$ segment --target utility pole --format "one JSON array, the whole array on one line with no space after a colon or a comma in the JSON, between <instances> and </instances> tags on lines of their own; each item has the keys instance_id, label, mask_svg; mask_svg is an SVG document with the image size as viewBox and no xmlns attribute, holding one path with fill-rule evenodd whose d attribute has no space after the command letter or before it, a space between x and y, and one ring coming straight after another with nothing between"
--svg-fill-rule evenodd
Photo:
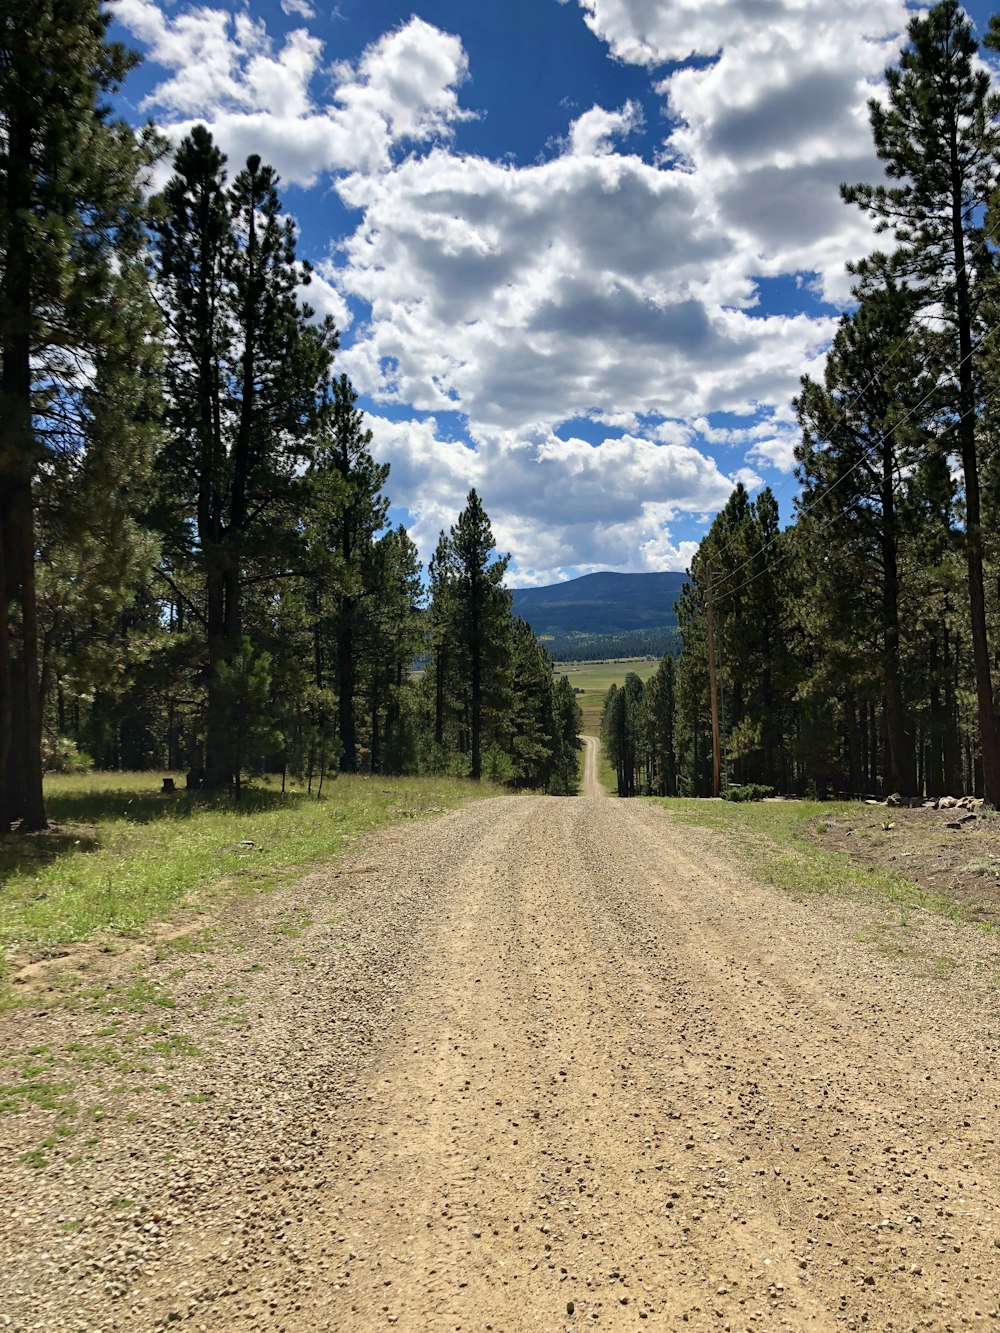
<instances>
[{"instance_id":1,"label":"utility pole","mask_svg":"<svg viewBox=\"0 0 1000 1333\"><path fill-rule=\"evenodd\" d=\"M713 769L713 796L719 797L721 789L721 753L718 698L713 589L713 572L710 566L707 571L707 629L708 663L712 733Z\"/></svg>"}]
</instances>

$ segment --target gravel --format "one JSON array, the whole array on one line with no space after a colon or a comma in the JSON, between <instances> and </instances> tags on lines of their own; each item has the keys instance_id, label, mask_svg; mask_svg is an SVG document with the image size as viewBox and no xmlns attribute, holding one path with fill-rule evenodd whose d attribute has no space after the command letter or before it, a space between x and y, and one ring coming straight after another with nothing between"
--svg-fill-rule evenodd
<instances>
[{"instance_id":1,"label":"gravel","mask_svg":"<svg viewBox=\"0 0 1000 1333\"><path fill-rule=\"evenodd\" d=\"M0 1215L0 1326L21 1329L448 1329L611 1328L944 1330L995 1327L1000 1319L996 939L926 914L901 939L892 914L830 899L798 903L746 877L715 838L640 802L507 797L370 837L348 858L291 886L235 899L195 950L83 958L75 1005L51 1004L45 974L33 978L31 1004L0 1021L8 1088L47 1081L55 1110L9 1094L17 1110L0 1116L4 1206Z\"/></svg>"}]
</instances>

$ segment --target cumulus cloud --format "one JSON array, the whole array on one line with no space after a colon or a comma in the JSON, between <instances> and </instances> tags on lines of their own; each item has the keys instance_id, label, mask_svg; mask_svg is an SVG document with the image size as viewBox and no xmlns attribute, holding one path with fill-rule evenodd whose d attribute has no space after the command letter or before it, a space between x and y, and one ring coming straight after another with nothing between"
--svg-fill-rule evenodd
<instances>
[{"instance_id":1,"label":"cumulus cloud","mask_svg":"<svg viewBox=\"0 0 1000 1333\"><path fill-rule=\"evenodd\" d=\"M765 438L755 442L748 454L748 458L787 474L791 473L795 466L795 449L800 440L799 432L785 431Z\"/></svg>"},{"instance_id":2,"label":"cumulus cloud","mask_svg":"<svg viewBox=\"0 0 1000 1333\"><path fill-rule=\"evenodd\" d=\"M685 173L663 171L635 157L567 154L523 169L439 150L409 160L378 180L348 180L341 188L348 201L365 207L364 224L344 243L343 289L369 305L372 319L349 353L350 367L367 393L432 411L458 407L480 426L524 430L590 415L609 422L646 415L682 419L701 412L749 411L790 393L832 333L831 320L761 315L735 308L753 299L728 243L702 212L697 190Z\"/></svg>"},{"instance_id":3,"label":"cumulus cloud","mask_svg":"<svg viewBox=\"0 0 1000 1333\"><path fill-rule=\"evenodd\" d=\"M166 132L177 140L197 122L206 123L227 153L238 161L254 150L270 161L287 181L309 187L326 172L384 172L391 166L394 151L401 143L423 143L449 137L454 124L471 115L459 106L457 89L467 77L467 60L460 40L415 17L366 48L356 66L344 61L334 65L332 91L323 88L319 101L314 86L322 70L324 44L304 28L294 29L277 46L263 23L247 15L203 6L169 16L152 0L113 0L114 17L148 48L150 61L174 72L157 84L142 105L161 114Z\"/></svg>"},{"instance_id":4,"label":"cumulus cloud","mask_svg":"<svg viewBox=\"0 0 1000 1333\"><path fill-rule=\"evenodd\" d=\"M336 269L327 261L321 261L314 270L308 284L301 289L300 296L315 312L318 318L332 316L338 330L342 333L348 329L353 321L353 313L338 287Z\"/></svg>"},{"instance_id":5,"label":"cumulus cloud","mask_svg":"<svg viewBox=\"0 0 1000 1333\"><path fill-rule=\"evenodd\" d=\"M850 294L843 262L870 249L873 235L868 221L840 203L840 182L879 179L882 171L872 151L866 101L880 86L884 66L895 58L911 14L903 0L843 0L832 6L821 0L647 0L578 0L587 24L617 59L651 68L701 58L669 73L658 84L672 126L664 145L665 160L683 165L711 201L718 221L742 248L744 271L765 275L805 270L817 273L820 289L829 300L842 301Z\"/></svg>"},{"instance_id":6,"label":"cumulus cloud","mask_svg":"<svg viewBox=\"0 0 1000 1333\"><path fill-rule=\"evenodd\" d=\"M391 465L390 491L411 497L406 503L414 519L411 533L425 559L432 553L439 532L453 524L471 487L476 487L490 515L499 548L514 553L517 581L555 582L562 568L682 569L690 562L691 548L672 538L671 525L682 516L719 508L729 496L736 481L722 473L715 462L688 444L661 444L636 435L605 439L595 446L579 438L562 439L548 432L529 440L515 432L484 432L470 444L444 438L434 419L395 421L375 415L369 418L376 458Z\"/></svg>"},{"instance_id":7,"label":"cumulus cloud","mask_svg":"<svg viewBox=\"0 0 1000 1333\"><path fill-rule=\"evenodd\" d=\"M413 421L372 420L378 447L393 467L391 494L412 512L425 557L475 484L524 579L554 578L563 567L681 568L691 559L691 543L676 535L686 516L711 514L738 480L756 490L769 472L791 472L797 432L789 404L803 373L819 374L836 321L815 308L813 293L836 305L850 298L844 262L872 248L871 224L839 200L840 182L878 178L865 107L899 45L910 13L901 0L575 0L586 23L615 60L638 66L663 101L665 136L654 161L639 155L642 110L636 102L578 113L543 159L524 166L457 151L455 133L475 113L461 101L470 71L461 39L415 17L373 42L353 64L340 60L309 30L310 0L282 0L283 11L306 22L278 39L249 15L218 8L165 9L150 0L113 0L115 12L165 73L147 100L175 137L202 119L236 161L259 151L290 183L332 186L358 222L319 268L306 299L352 333L338 363L372 400L415 411ZM801 313L766 313L757 282L794 275L801 285ZM468 424L466 441L446 440L426 415L457 412ZM558 437L577 421L608 427L599 443Z\"/></svg>"},{"instance_id":8,"label":"cumulus cloud","mask_svg":"<svg viewBox=\"0 0 1000 1333\"><path fill-rule=\"evenodd\" d=\"M578 118L571 126L569 139L570 151L575 156L601 155L612 151L615 140L626 137L642 124L642 109L636 102L628 102L621 110L610 112L596 105Z\"/></svg>"}]
</instances>

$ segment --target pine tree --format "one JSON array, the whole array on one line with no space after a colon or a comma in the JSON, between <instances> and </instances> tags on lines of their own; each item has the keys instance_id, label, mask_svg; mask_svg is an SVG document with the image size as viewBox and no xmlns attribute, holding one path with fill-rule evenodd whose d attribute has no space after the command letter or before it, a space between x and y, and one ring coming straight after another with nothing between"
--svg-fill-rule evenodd
<instances>
[{"instance_id":1,"label":"pine tree","mask_svg":"<svg viewBox=\"0 0 1000 1333\"><path fill-rule=\"evenodd\" d=\"M177 149L174 175L161 196L157 255L160 296L167 317L167 379L169 442L161 460L162 510L170 579L191 562L198 566L203 587L200 615L204 627L206 692L205 779L213 787L231 782L237 766L225 682L239 676L223 666L243 651L246 576L251 563L260 582L285 567L288 535L296 527L303 494L302 465L309 458L320 414L320 397L337 337L330 321L315 323L297 293L309 270L296 260L294 224L282 214L275 173L254 155L227 189L224 160L204 126L197 126Z\"/></svg>"},{"instance_id":2,"label":"pine tree","mask_svg":"<svg viewBox=\"0 0 1000 1333\"><path fill-rule=\"evenodd\" d=\"M458 630L458 617L456 597L458 573L453 543L443 530L429 565L430 602L429 617L429 634L432 659L431 670L428 674L432 695L430 710L432 716L431 735L432 752L429 766L432 771L440 771L445 761L449 701L457 695L457 679L461 676L463 665L460 659L461 646Z\"/></svg>"},{"instance_id":3,"label":"pine tree","mask_svg":"<svg viewBox=\"0 0 1000 1333\"><path fill-rule=\"evenodd\" d=\"M632 797L641 793L645 754L642 734L644 684L635 672L628 672L621 687L613 684L609 689L602 708L601 741L609 761L616 771L618 797Z\"/></svg>"},{"instance_id":4,"label":"pine tree","mask_svg":"<svg viewBox=\"0 0 1000 1333\"><path fill-rule=\"evenodd\" d=\"M910 798L918 793L913 710L904 698L901 622L902 577L900 567L910 479L929 446L927 426L934 383L910 337L915 302L914 293L891 282L867 290L857 311L843 320L827 361L824 387L805 378L797 406L804 441L797 454L803 487L799 503L804 515L803 531L815 530L814 560L828 563L834 551L839 581L853 567L848 597L870 601L864 615L854 605L841 623L827 625L826 642L847 639L847 657L864 658L861 636L867 623L880 643L879 694L884 698L890 765L886 778L888 788Z\"/></svg>"},{"instance_id":5,"label":"pine tree","mask_svg":"<svg viewBox=\"0 0 1000 1333\"><path fill-rule=\"evenodd\" d=\"M926 305L942 315L948 344L943 367L951 386L950 418L963 471L968 591L986 800L991 806L1000 803L1000 733L994 700L983 565L983 539L976 416L981 390L975 352L981 331L981 306L990 284L981 280L993 261L981 230L982 214L996 192L1000 171L997 118L1000 113L1000 97L991 91L988 71L976 61L978 47L968 19L957 0L939 0L925 16L911 19L908 45L896 67L887 68L888 103L870 102L870 116L876 150L893 185L843 187L844 198L872 214L881 230L893 230L898 247L887 261L880 255L857 269L862 278L885 264L920 292Z\"/></svg>"},{"instance_id":6,"label":"pine tree","mask_svg":"<svg viewBox=\"0 0 1000 1333\"><path fill-rule=\"evenodd\" d=\"M371 454L372 432L364 428L364 413L357 408L357 396L347 376L342 375L333 380L316 466L332 471L340 485L339 510L324 534L330 549L337 556L333 572L333 604L332 629L336 647L336 685L340 732L340 770L344 773L357 773L357 673L359 669L359 640L364 631L361 621L377 586L376 534L383 528L389 503L381 491L389 474L388 464L376 463Z\"/></svg>"},{"instance_id":7,"label":"pine tree","mask_svg":"<svg viewBox=\"0 0 1000 1333\"><path fill-rule=\"evenodd\" d=\"M557 755L557 743L551 659L527 622L519 617L512 617L511 701L509 715L510 736L507 745L513 762L512 785L522 789L548 789Z\"/></svg>"},{"instance_id":8,"label":"pine tree","mask_svg":"<svg viewBox=\"0 0 1000 1333\"><path fill-rule=\"evenodd\" d=\"M369 610L366 617L361 668L366 681L369 727L368 739L372 772L401 773L410 770L414 762L413 707L410 673L425 639L419 557L415 546L402 525L385 533L374 547L374 580Z\"/></svg>"},{"instance_id":9,"label":"pine tree","mask_svg":"<svg viewBox=\"0 0 1000 1333\"><path fill-rule=\"evenodd\" d=\"M470 777L477 782L482 777L483 706L498 689L499 679L506 664L511 597L502 584L509 556L494 558L495 542L488 517L474 488L468 494L466 506L450 533L455 563L454 597L457 613L458 636L468 662Z\"/></svg>"},{"instance_id":10,"label":"pine tree","mask_svg":"<svg viewBox=\"0 0 1000 1333\"><path fill-rule=\"evenodd\" d=\"M665 796L677 796L677 762L675 744L676 716L676 684L674 659L668 655L661 660L656 672L647 683L644 692L645 721L644 748L648 758L650 786L655 795Z\"/></svg>"},{"instance_id":11,"label":"pine tree","mask_svg":"<svg viewBox=\"0 0 1000 1333\"><path fill-rule=\"evenodd\" d=\"M580 760L579 753L582 746L579 733L582 725L582 712L568 676L560 676L554 685L553 708L555 723L555 746L548 792L553 795L576 795L579 789L580 773Z\"/></svg>"},{"instance_id":12,"label":"pine tree","mask_svg":"<svg viewBox=\"0 0 1000 1333\"><path fill-rule=\"evenodd\" d=\"M679 763L687 788L702 795L715 783L705 781L706 761L711 766L711 713L707 672L707 588L710 569L715 593L717 661L722 748L733 781L788 787L790 702L795 690L794 669L787 646L790 631L788 599L782 580L785 537L779 533L777 503L767 488L753 502L740 483L718 515L691 564L688 582L677 604L682 650L677 670L677 728Z\"/></svg>"},{"instance_id":13,"label":"pine tree","mask_svg":"<svg viewBox=\"0 0 1000 1333\"><path fill-rule=\"evenodd\" d=\"M105 37L109 20L95 0L41 0L27 8L4 0L0 68L0 396L0 831L17 819L25 829L44 826L41 759L42 700L40 691L35 571L37 490L40 476L67 446L77 451L106 444L93 436L84 395L105 383L117 393L145 367L143 343L152 320L142 259L143 227L142 182L159 149L152 134L137 135L122 122L113 121L103 98L120 86L136 57ZM134 460L139 471L149 436L125 425L124 434L113 441L117 480L123 483ZM93 365L90 383L82 367Z\"/></svg>"}]
</instances>

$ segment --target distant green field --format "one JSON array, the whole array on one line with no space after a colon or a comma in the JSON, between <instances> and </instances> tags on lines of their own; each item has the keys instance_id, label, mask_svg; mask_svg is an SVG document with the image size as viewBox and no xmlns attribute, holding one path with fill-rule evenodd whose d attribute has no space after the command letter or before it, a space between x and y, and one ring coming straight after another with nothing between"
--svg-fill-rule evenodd
<instances>
[{"instance_id":1,"label":"distant green field","mask_svg":"<svg viewBox=\"0 0 1000 1333\"><path fill-rule=\"evenodd\" d=\"M565 675L575 689L584 691L576 696L583 713L582 734L599 735L602 703L611 684L621 685L629 672L633 672L645 681L655 674L660 659L649 657L645 658L609 661L554 664L556 675Z\"/></svg>"}]
</instances>

